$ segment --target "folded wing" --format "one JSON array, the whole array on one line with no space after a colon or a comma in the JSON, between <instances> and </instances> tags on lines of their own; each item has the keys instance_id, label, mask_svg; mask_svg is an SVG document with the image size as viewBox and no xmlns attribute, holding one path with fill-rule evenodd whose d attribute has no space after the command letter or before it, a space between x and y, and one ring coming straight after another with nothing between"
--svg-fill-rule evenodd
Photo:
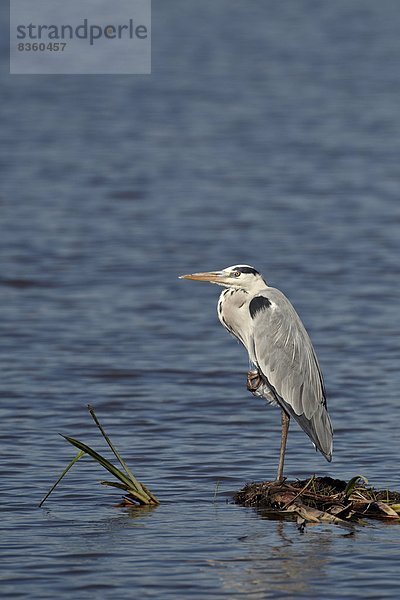
<instances>
[{"instance_id":1,"label":"folded wing","mask_svg":"<svg viewBox=\"0 0 400 600\"><path fill-rule=\"evenodd\" d=\"M250 356L271 392L284 410L295 419L328 461L332 459L332 426L326 407L326 398L322 375L311 341L296 311L282 292L273 288L267 288L251 300L249 307L253 325Z\"/></svg>"}]
</instances>

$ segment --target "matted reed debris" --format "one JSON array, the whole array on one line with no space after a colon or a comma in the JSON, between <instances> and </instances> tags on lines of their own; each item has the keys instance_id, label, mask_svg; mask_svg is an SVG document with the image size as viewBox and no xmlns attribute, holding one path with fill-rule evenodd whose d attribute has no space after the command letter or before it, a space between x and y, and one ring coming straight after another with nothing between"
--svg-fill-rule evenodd
<instances>
[{"instance_id":1,"label":"matted reed debris","mask_svg":"<svg viewBox=\"0 0 400 600\"><path fill-rule=\"evenodd\" d=\"M362 523L364 518L391 520L400 522L400 493L387 490L378 490L367 485L368 481L362 476L355 476L348 482L328 477L320 477L312 476L309 480L283 481L268 481L248 484L234 496L234 502L240 505L259 508L265 510L267 516L282 518L288 517L296 518L300 527L304 527L305 523L317 523L326 522L348 526L354 523Z\"/></svg>"},{"instance_id":2,"label":"matted reed debris","mask_svg":"<svg viewBox=\"0 0 400 600\"><path fill-rule=\"evenodd\" d=\"M117 481L101 481L101 485L115 487L125 492L124 498L119 506L155 506L160 503L157 499L144 484L139 482L136 478L112 443L98 419L92 406L88 405L89 412L104 439L122 468L122 470L113 465L110 461L82 442L73 438L66 436L62 436L67 441L74 446L79 449L78 453L71 461L64 470L53 486L41 501L38 507L41 507L74 464L85 455L90 456L117 479Z\"/></svg>"}]
</instances>

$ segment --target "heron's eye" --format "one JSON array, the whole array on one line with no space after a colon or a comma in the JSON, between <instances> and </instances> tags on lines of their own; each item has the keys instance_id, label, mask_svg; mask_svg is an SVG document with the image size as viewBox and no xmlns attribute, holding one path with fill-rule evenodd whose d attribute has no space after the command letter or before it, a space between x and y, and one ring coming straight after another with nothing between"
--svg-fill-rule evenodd
<instances>
[{"instance_id":1,"label":"heron's eye","mask_svg":"<svg viewBox=\"0 0 400 600\"><path fill-rule=\"evenodd\" d=\"M236 278L240 276L241 274L241 272L237 270L238 271L234 271L234 277L236 277Z\"/></svg>"}]
</instances>

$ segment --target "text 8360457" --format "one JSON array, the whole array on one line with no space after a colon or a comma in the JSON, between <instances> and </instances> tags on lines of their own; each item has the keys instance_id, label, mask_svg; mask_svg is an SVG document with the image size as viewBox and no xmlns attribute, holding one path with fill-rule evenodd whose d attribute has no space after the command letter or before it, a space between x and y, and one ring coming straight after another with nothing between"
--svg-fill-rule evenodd
<instances>
[{"instance_id":1,"label":"text 8360457","mask_svg":"<svg viewBox=\"0 0 400 600\"><path fill-rule=\"evenodd\" d=\"M25 51L28 52L36 52L38 51L43 52L47 51L54 52L63 52L67 44L64 42L52 42L46 43L42 42L38 43L24 42L26 43L19 43L17 46L17 50L21 52Z\"/></svg>"}]
</instances>

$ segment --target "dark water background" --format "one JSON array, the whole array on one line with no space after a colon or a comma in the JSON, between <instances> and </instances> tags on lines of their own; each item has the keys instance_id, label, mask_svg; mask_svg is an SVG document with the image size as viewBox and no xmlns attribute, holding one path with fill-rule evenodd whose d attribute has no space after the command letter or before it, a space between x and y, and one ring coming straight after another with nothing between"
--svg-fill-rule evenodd
<instances>
[{"instance_id":1,"label":"dark water background","mask_svg":"<svg viewBox=\"0 0 400 600\"><path fill-rule=\"evenodd\" d=\"M293 523L267 521L255 512L225 502L246 481L274 477L279 443L280 414L245 392L246 354L216 322L217 288L178 280L178 274L242 263L253 264L290 297L308 328L322 364L335 431L334 462L329 466L296 426L289 437L286 475L303 478L315 472L346 479L361 472L375 485L400 489L399 320L400 131L400 8L397 0L271 1L245 3L231 0L153 2L153 75L133 77L93 76L7 76L6 35L2 36L0 184L1 248L1 350L2 596L9 598L282 598L378 598L399 596L400 527L376 523L353 534L331 526L310 527L302 536ZM75 469L40 511L36 504L75 452L57 434L65 432L99 448L103 447L84 407L90 402L135 473L159 496L163 504L152 512L115 509L119 493L96 485L104 475L89 459Z\"/></svg>"}]
</instances>

